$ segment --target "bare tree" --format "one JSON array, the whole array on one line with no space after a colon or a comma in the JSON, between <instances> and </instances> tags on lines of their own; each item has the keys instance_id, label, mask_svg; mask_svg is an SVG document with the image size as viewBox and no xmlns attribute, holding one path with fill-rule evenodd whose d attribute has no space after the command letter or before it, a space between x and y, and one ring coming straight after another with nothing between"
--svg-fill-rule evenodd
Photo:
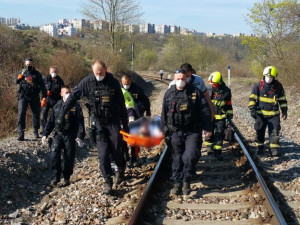
<instances>
[{"instance_id":1,"label":"bare tree","mask_svg":"<svg viewBox=\"0 0 300 225\"><path fill-rule=\"evenodd\" d=\"M140 9L139 0L86 0L82 7L82 13L91 19L98 20L104 20L108 22L108 40L111 46L113 51L118 50L118 46L124 37L123 35L129 24L133 24L138 22L142 14Z\"/></svg>"}]
</instances>

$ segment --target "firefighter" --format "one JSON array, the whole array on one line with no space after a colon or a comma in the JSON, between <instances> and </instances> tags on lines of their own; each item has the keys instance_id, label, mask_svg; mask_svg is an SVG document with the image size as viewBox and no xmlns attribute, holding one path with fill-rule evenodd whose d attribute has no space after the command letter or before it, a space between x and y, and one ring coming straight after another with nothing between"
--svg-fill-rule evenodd
<instances>
[{"instance_id":1,"label":"firefighter","mask_svg":"<svg viewBox=\"0 0 300 225\"><path fill-rule=\"evenodd\" d=\"M222 155L222 149L225 129L226 127L226 118L233 119L233 113L231 99L231 91L226 85L222 78L221 72L216 71L210 75L208 80L211 85L209 88L210 97L212 102L214 106L215 117L213 123L214 132L213 132L211 137L205 140L205 144L208 149L208 155L212 155L219 160L223 160Z\"/></svg>"},{"instance_id":2,"label":"firefighter","mask_svg":"<svg viewBox=\"0 0 300 225\"><path fill-rule=\"evenodd\" d=\"M53 174L54 176L51 182L51 185L54 186L60 182L61 174L62 172L64 179L63 186L68 186L70 183L70 177L73 172L74 163L75 159L76 141L79 147L83 147L83 140L85 135L84 120L82 110L78 103L74 103L71 109L65 114L63 128L64 129L58 130L55 129L53 145L52 143L51 147L51 161ZM42 141L43 145L46 145L46 140L55 127L57 119L59 115L61 109L65 103L69 96L71 90L69 86L63 86L60 93L62 100L58 101L54 107L47 123L43 134ZM63 172L61 166L61 150L64 149L64 167Z\"/></svg>"},{"instance_id":3,"label":"firefighter","mask_svg":"<svg viewBox=\"0 0 300 225\"><path fill-rule=\"evenodd\" d=\"M166 137L170 137L170 140L172 148L172 180L175 182L171 193L177 195L181 193L187 195L191 192L190 184L190 180L195 173L195 166L201 156L202 134L202 128L206 131L206 136L211 136L212 126L210 111L209 107L202 92L187 82L187 71L179 69L181 70L176 70L174 75L175 85L172 85L166 92L163 101L161 117L161 125Z\"/></svg>"},{"instance_id":4,"label":"firefighter","mask_svg":"<svg viewBox=\"0 0 300 225\"><path fill-rule=\"evenodd\" d=\"M128 112L129 119L129 123L140 118L144 116L144 114L149 117L151 116L150 103L150 101L148 97L145 93L143 89L139 87L136 83L132 82L132 80L130 76L126 74L123 74L121 78L122 87L130 94L134 101L130 104L134 104ZM130 162L131 166L135 166L136 164L136 154L135 147L131 147L131 155ZM127 102L130 103L130 101ZM126 103L126 98L125 101Z\"/></svg>"},{"instance_id":5,"label":"firefighter","mask_svg":"<svg viewBox=\"0 0 300 225\"><path fill-rule=\"evenodd\" d=\"M89 129L90 137L96 144L98 152L99 164L100 170L105 181L104 194L111 194L112 190L112 181L113 171L111 167L111 162L110 157L112 156L119 170L115 174L115 183L116 185L122 182L124 178L124 172L126 165L125 159L120 146L122 138L120 133L121 127L120 121L123 126L123 130L128 133L129 132L128 123L128 117L121 88L118 80L114 78L112 74L107 72L106 64L102 61L97 60L92 63L92 69L93 73L81 80L71 93L67 101L64 105L60 113L58 120L58 129L61 129L64 116L75 101L80 99L84 96L88 98L91 114L91 129Z\"/></svg>"},{"instance_id":6,"label":"firefighter","mask_svg":"<svg viewBox=\"0 0 300 225\"><path fill-rule=\"evenodd\" d=\"M185 63L181 65L180 68L181 69L185 70L187 73L187 82L191 84L195 87L199 89L203 94L206 100L209 105L211 112L211 120L215 119L214 118L214 108L212 103L208 92L204 82L202 78L199 76L195 74L192 73L196 71L192 67L189 63ZM169 88L173 85L175 84L175 80L174 80L169 84Z\"/></svg>"},{"instance_id":7,"label":"firefighter","mask_svg":"<svg viewBox=\"0 0 300 225\"><path fill-rule=\"evenodd\" d=\"M283 121L287 119L287 102L283 86L280 82L276 80L277 74L278 76L277 69L273 66L269 66L264 69L263 74L263 79L256 83L253 88L250 97L248 106L251 112L251 116L255 119L255 123L254 128L256 131L256 139L257 153L261 155L264 151L265 131L268 125L269 138L270 146L269 146L271 156L281 156L281 151L279 142L280 122L280 117L279 106L281 109Z\"/></svg>"},{"instance_id":8,"label":"firefighter","mask_svg":"<svg viewBox=\"0 0 300 225\"><path fill-rule=\"evenodd\" d=\"M64 86L64 82L61 78L57 73L58 72L56 67L52 65L49 69L49 75L48 75L44 78L44 82L46 87L47 93L46 103L46 107L43 108L41 114L41 118L42 128L44 131L47 122L48 114L49 110L53 108L56 103L60 100L61 100L61 96L60 94L62 86Z\"/></svg>"},{"instance_id":9,"label":"firefighter","mask_svg":"<svg viewBox=\"0 0 300 225\"><path fill-rule=\"evenodd\" d=\"M32 58L26 58L25 61L25 68L21 71L20 71L15 80L16 84L18 84L18 89L17 93L18 97L18 127L17 127L19 135L18 138L19 141L24 141L24 134L26 126L25 122L26 116L26 111L29 104L32 112L33 133L35 138L39 138L38 130L40 127L40 113L41 107L46 107L46 90L44 82L41 73L35 69ZM40 98L39 93L42 92L42 96L43 98L40 104Z\"/></svg>"}]
</instances>

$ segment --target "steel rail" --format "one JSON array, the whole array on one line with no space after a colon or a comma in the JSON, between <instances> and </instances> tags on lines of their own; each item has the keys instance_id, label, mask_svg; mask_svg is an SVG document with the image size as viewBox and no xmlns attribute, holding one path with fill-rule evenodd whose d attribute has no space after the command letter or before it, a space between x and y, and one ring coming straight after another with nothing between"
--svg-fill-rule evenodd
<instances>
[{"instance_id":1,"label":"steel rail","mask_svg":"<svg viewBox=\"0 0 300 225\"><path fill-rule=\"evenodd\" d=\"M167 145L166 145L161 155L153 173L147 184L142 196L139 201L138 205L137 205L133 214L131 217L129 222L128 225L135 225L138 223L139 219L139 218L144 207L150 192L157 175L159 170L160 170L162 163L168 150L168 149Z\"/></svg>"},{"instance_id":2,"label":"steel rail","mask_svg":"<svg viewBox=\"0 0 300 225\"><path fill-rule=\"evenodd\" d=\"M271 218L277 220L273 222L282 225L286 225L287 223L284 218L279 208L270 191L267 185L257 167L254 161L248 151L243 141L242 140L242 135L238 130L234 123L229 119L229 122L234 132L234 136L237 141L241 147L250 164L254 171L258 181L264 192L273 211L273 215L277 218Z\"/></svg>"}]
</instances>

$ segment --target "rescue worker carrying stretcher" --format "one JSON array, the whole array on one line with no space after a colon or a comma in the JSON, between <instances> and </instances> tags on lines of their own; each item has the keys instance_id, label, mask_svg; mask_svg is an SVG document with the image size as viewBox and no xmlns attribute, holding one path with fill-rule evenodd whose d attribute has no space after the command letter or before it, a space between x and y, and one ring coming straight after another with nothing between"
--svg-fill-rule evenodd
<instances>
[{"instance_id":1,"label":"rescue worker carrying stretcher","mask_svg":"<svg viewBox=\"0 0 300 225\"><path fill-rule=\"evenodd\" d=\"M174 182L174 186L170 193L177 195L181 193L187 195L191 192L190 184L190 180L195 173L195 166L201 156L202 134L202 128L206 131L207 136L211 135L212 127L210 109L202 92L187 82L187 72L182 69L175 71L174 80L176 85L172 85L165 93L163 101L161 117L161 125L166 137L170 139L170 143L172 147L172 179Z\"/></svg>"},{"instance_id":2,"label":"rescue worker carrying stretcher","mask_svg":"<svg viewBox=\"0 0 300 225\"><path fill-rule=\"evenodd\" d=\"M64 118L63 129L59 130L55 129L54 138L53 136L54 141L50 147L51 151L51 157L52 169L54 177L51 182L52 187L56 185L60 182L61 174L63 172L64 180L63 186L70 185L70 177L73 172L74 163L75 159L76 141L79 147L83 147L83 141L85 134L84 120L82 110L78 103L74 103L71 109L66 113ZM61 109L70 95L71 90L69 86L62 86L60 95L61 93L62 100L58 101L54 107L45 128L42 139L42 144L45 145L47 138L56 126L57 120ZM61 150L64 149L64 168L62 171L61 164Z\"/></svg>"},{"instance_id":3,"label":"rescue worker carrying stretcher","mask_svg":"<svg viewBox=\"0 0 300 225\"><path fill-rule=\"evenodd\" d=\"M61 100L61 96L60 94L62 86L64 86L64 83L60 76L57 73L57 69L54 65L49 68L49 75L48 75L44 78L44 82L46 87L47 92L46 105L42 110L41 114L41 118L42 128L44 130L46 125L48 116L49 110L53 108L56 103L60 100ZM43 132L44 131L40 132L43 133Z\"/></svg>"},{"instance_id":4,"label":"rescue worker carrying stretcher","mask_svg":"<svg viewBox=\"0 0 300 225\"><path fill-rule=\"evenodd\" d=\"M90 140L96 144L98 152L99 164L100 170L105 181L104 194L111 194L112 190L112 181L113 171L111 167L111 162L110 157L112 157L118 168L118 170L115 174L115 184L117 185L123 181L126 164L123 153L120 147L122 137L120 133L121 127L120 121L125 132L129 133L127 111L125 105L123 96L119 82L112 74L107 72L106 64L102 61L97 60L92 63L93 73L81 80L77 86L73 90L61 110L58 120L59 124L62 124L65 115L72 106L73 103L83 97L87 97L89 102L89 106L91 113L91 122L92 126L89 130L90 136Z\"/></svg>"},{"instance_id":5,"label":"rescue worker carrying stretcher","mask_svg":"<svg viewBox=\"0 0 300 225\"><path fill-rule=\"evenodd\" d=\"M150 117L151 115L150 105L150 101L148 97L145 93L143 89L133 82L130 76L126 74L123 74L121 78L122 88L126 106L129 119L129 123L130 123L144 116L146 112L146 116ZM131 147L131 152L130 165L134 167L137 163L136 162L137 153L135 147ZM123 142L125 150L127 150L127 144ZM138 153L140 151L138 150L137 150Z\"/></svg>"},{"instance_id":6,"label":"rescue worker carrying stretcher","mask_svg":"<svg viewBox=\"0 0 300 225\"><path fill-rule=\"evenodd\" d=\"M214 106L215 117L213 123L213 130L214 130L212 134L209 138L205 140L205 144L208 149L208 155L212 155L219 160L223 160L222 153L223 142L224 138L224 134L226 126L226 118L233 119L233 112L231 98L231 91L226 85L222 78L221 72L216 71L209 76L208 80L211 85L208 92L209 92L211 100Z\"/></svg>"},{"instance_id":7,"label":"rescue worker carrying stretcher","mask_svg":"<svg viewBox=\"0 0 300 225\"><path fill-rule=\"evenodd\" d=\"M256 138L257 154L264 154L264 148L265 134L266 128L268 125L269 138L270 146L270 152L271 156L281 156L281 151L279 142L280 122L280 116L279 107L281 108L283 121L287 119L287 102L285 94L284 89L281 83L274 79L278 76L277 69L273 66L269 66L264 69L263 74L264 78L257 83L253 87L250 97L248 106L251 112L251 116L255 119L255 123L254 128L256 131Z\"/></svg>"}]
</instances>

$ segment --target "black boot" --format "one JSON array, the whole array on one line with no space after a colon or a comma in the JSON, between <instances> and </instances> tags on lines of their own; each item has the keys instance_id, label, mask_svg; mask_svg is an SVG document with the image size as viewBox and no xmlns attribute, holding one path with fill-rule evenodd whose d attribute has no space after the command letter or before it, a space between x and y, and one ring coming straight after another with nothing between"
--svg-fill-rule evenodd
<instances>
[{"instance_id":1,"label":"black boot","mask_svg":"<svg viewBox=\"0 0 300 225\"><path fill-rule=\"evenodd\" d=\"M51 186L56 186L60 181L60 176L55 176L51 181Z\"/></svg>"},{"instance_id":2,"label":"black boot","mask_svg":"<svg viewBox=\"0 0 300 225\"><path fill-rule=\"evenodd\" d=\"M115 179L115 183L114 181L115 185L116 185L120 184L124 179L124 172L118 172L120 171L116 172Z\"/></svg>"},{"instance_id":3,"label":"black boot","mask_svg":"<svg viewBox=\"0 0 300 225\"><path fill-rule=\"evenodd\" d=\"M259 155L263 155L264 153L264 148L258 148L257 151L258 156Z\"/></svg>"},{"instance_id":4,"label":"black boot","mask_svg":"<svg viewBox=\"0 0 300 225\"><path fill-rule=\"evenodd\" d=\"M103 193L107 195L110 195L112 191L112 179L110 178L106 178L105 180L104 189Z\"/></svg>"},{"instance_id":5,"label":"black boot","mask_svg":"<svg viewBox=\"0 0 300 225\"><path fill-rule=\"evenodd\" d=\"M64 187L68 186L69 184L70 186L70 180L68 179L64 179L64 181L62 185Z\"/></svg>"},{"instance_id":6,"label":"black boot","mask_svg":"<svg viewBox=\"0 0 300 225\"><path fill-rule=\"evenodd\" d=\"M24 141L24 133L19 133L18 139L16 140L20 141Z\"/></svg>"},{"instance_id":7,"label":"black boot","mask_svg":"<svg viewBox=\"0 0 300 225\"><path fill-rule=\"evenodd\" d=\"M171 189L171 194L178 195L181 193L182 189L182 183L176 182L174 185L172 191Z\"/></svg>"},{"instance_id":8,"label":"black boot","mask_svg":"<svg viewBox=\"0 0 300 225\"><path fill-rule=\"evenodd\" d=\"M38 129L35 129L34 132L34 137L35 139L39 138L39 136Z\"/></svg>"},{"instance_id":9,"label":"black boot","mask_svg":"<svg viewBox=\"0 0 300 225\"><path fill-rule=\"evenodd\" d=\"M183 182L183 186L182 191L184 195L189 195L191 191L190 182L190 178L184 178Z\"/></svg>"},{"instance_id":10,"label":"black boot","mask_svg":"<svg viewBox=\"0 0 300 225\"><path fill-rule=\"evenodd\" d=\"M207 150L207 155L209 156L213 155L213 149L210 147L208 147Z\"/></svg>"},{"instance_id":11,"label":"black boot","mask_svg":"<svg viewBox=\"0 0 300 225\"><path fill-rule=\"evenodd\" d=\"M222 152L221 150L214 150L214 152L213 153L215 158L219 161L223 161Z\"/></svg>"}]
</instances>

